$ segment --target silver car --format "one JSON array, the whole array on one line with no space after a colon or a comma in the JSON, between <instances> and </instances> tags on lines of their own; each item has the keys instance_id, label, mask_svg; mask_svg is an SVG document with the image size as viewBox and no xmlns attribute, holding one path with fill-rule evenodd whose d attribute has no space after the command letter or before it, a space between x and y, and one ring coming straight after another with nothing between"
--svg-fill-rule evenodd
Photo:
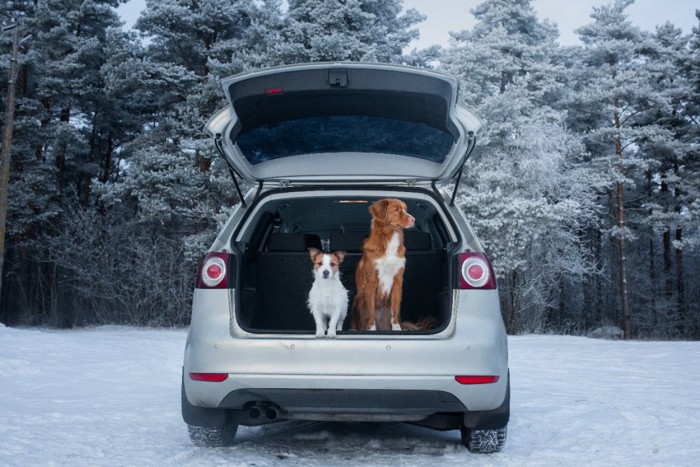
<instances>
[{"instance_id":1,"label":"silver car","mask_svg":"<svg viewBox=\"0 0 700 467\"><path fill-rule=\"evenodd\" d=\"M242 199L210 249L199 271L183 365L182 414L197 445L231 445L239 425L253 426L283 420L409 422L442 430L461 429L463 444L473 452L497 452L504 446L510 410L507 342L493 269L479 241L453 200L466 159L473 148L480 120L457 101L458 81L452 77L426 70L386 64L344 63L316 63L280 67L233 76L220 81L230 104L213 116L206 127L229 167ZM347 251L340 268L351 303L356 292L354 274L370 224L369 204L383 198L400 198L415 219L415 226L405 231L406 259L400 319L415 322L428 317L434 325L431 329L407 331L351 331L349 315L335 338L316 338L314 320L306 304L313 277L308 248ZM238 181L244 180L254 187L243 194Z\"/></svg>"}]
</instances>

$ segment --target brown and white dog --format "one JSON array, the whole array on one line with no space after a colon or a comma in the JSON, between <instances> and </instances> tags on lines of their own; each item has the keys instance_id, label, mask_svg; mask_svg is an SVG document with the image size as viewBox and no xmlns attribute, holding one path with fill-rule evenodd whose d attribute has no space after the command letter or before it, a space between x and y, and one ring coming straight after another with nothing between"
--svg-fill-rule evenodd
<instances>
[{"instance_id":1,"label":"brown and white dog","mask_svg":"<svg viewBox=\"0 0 700 467\"><path fill-rule=\"evenodd\" d=\"M416 219L408 213L405 202L397 199L382 199L372 204L369 209L372 216L370 236L363 242L363 253L356 270L356 285L357 291L352 308L352 328L358 330L390 330L401 331L400 311L405 263L405 249L403 239L403 229L413 227Z\"/></svg>"},{"instance_id":2,"label":"brown and white dog","mask_svg":"<svg viewBox=\"0 0 700 467\"><path fill-rule=\"evenodd\" d=\"M308 296L308 306L314 318L316 327L316 337L320 338L325 337L332 338L336 337L336 332L341 330L347 313L348 305L348 292L342 284L340 278L339 266L345 256L346 252L341 250L331 253L325 253L315 248L308 248L313 265L314 280Z\"/></svg>"}]
</instances>

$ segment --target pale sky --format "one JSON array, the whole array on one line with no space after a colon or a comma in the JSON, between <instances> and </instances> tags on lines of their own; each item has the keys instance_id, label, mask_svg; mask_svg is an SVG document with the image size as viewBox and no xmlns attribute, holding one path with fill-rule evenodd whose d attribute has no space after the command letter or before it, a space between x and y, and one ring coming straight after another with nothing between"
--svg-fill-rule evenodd
<instances>
[{"instance_id":1,"label":"pale sky","mask_svg":"<svg viewBox=\"0 0 700 467\"><path fill-rule=\"evenodd\" d=\"M423 48L433 44L448 45L449 31L459 31L471 28L474 23L474 19L470 12L473 7L480 4L483 0L404 0L405 9L414 8L427 16L427 20L419 25L421 36L420 40L413 43L412 47ZM631 21L643 30L654 31L655 27L669 21L688 34L699 24L694 11L700 8L700 0L636 0L626 11ZM591 22L590 14L593 6L611 4L613 0L532 0L533 7L541 18L546 18L558 25L560 36L559 42L563 45L571 45L578 44L578 38L573 30ZM118 10L129 27L134 23L140 12L145 6L145 0L131 0L125 5L121 5Z\"/></svg>"},{"instance_id":2,"label":"pale sky","mask_svg":"<svg viewBox=\"0 0 700 467\"><path fill-rule=\"evenodd\" d=\"M421 48L434 44L447 45L450 31L459 31L471 28L475 21L469 10L480 4L483 0L404 0L404 8L414 8L426 15L426 21L420 26L421 38L414 46ZM698 26L695 10L700 8L700 0L637 0L625 10L631 21L643 30L654 31L656 26L669 21L689 34L694 26ZM590 17L592 7L612 4L613 0L532 0L531 4L540 18L549 20L557 24L560 35L559 42L563 45L571 45L580 44L574 30L592 21Z\"/></svg>"}]
</instances>

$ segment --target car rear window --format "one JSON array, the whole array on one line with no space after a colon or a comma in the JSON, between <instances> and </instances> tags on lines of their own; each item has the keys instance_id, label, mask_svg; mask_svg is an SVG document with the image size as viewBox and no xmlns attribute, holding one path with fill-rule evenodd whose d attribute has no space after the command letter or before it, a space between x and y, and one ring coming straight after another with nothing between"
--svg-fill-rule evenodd
<instances>
[{"instance_id":1,"label":"car rear window","mask_svg":"<svg viewBox=\"0 0 700 467\"><path fill-rule=\"evenodd\" d=\"M285 157L306 154L331 153L375 153L404 155L419 158L438 163L444 162L446 155L450 152L454 139L447 130L435 128L422 123L374 116L325 116L294 119L244 130L236 137L239 148L250 163L254 164Z\"/></svg>"}]
</instances>

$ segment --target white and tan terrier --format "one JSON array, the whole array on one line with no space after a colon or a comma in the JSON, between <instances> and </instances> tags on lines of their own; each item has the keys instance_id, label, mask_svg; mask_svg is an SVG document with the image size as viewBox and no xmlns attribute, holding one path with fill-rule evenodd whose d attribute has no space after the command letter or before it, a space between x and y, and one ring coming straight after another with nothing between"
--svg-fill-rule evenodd
<instances>
[{"instance_id":1,"label":"white and tan terrier","mask_svg":"<svg viewBox=\"0 0 700 467\"><path fill-rule=\"evenodd\" d=\"M341 330L347 313L348 305L348 292L342 284L340 278L339 266L345 257L346 252L341 250L331 253L325 253L315 248L309 248L310 257L313 263L313 269L314 281L308 296L308 306L314 318L316 326L316 338L326 337L331 338L336 337L336 332Z\"/></svg>"}]
</instances>

